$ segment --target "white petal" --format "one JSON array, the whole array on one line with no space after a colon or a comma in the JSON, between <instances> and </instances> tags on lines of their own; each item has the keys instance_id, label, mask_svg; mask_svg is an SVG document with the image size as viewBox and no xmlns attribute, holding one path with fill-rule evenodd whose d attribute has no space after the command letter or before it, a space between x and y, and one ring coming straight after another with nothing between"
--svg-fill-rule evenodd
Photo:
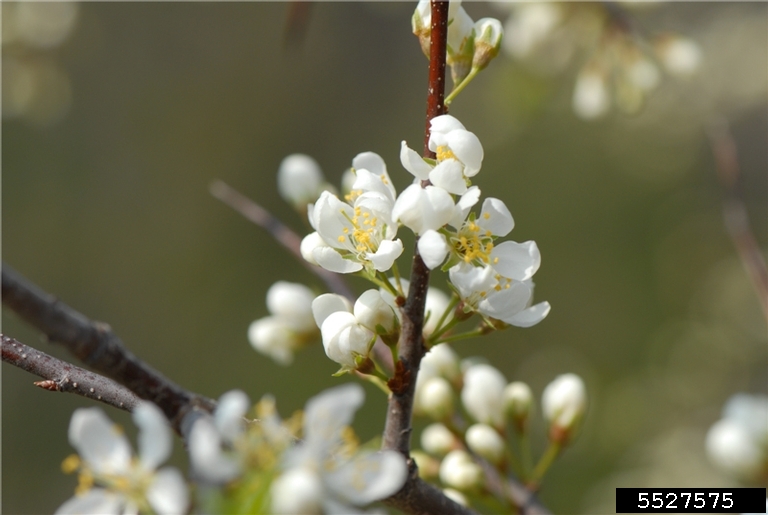
<instances>
[{"instance_id":1,"label":"white petal","mask_svg":"<svg viewBox=\"0 0 768 515\"><path fill-rule=\"evenodd\" d=\"M494 270L490 267L477 267L461 263L452 267L449 271L450 282L457 288L462 298L466 299L475 293L486 292L490 290L496 282L494 275Z\"/></svg>"},{"instance_id":2,"label":"white petal","mask_svg":"<svg viewBox=\"0 0 768 515\"><path fill-rule=\"evenodd\" d=\"M363 265L357 262L345 259L341 255L338 251L330 247L321 247L313 249L313 259L323 268L330 271L338 273L352 273L362 269Z\"/></svg>"},{"instance_id":3,"label":"white petal","mask_svg":"<svg viewBox=\"0 0 768 515\"><path fill-rule=\"evenodd\" d=\"M314 201L320 193L324 180L319 164L312 157L302 154L292 154L282 160L277 175L278 191L285 200L297 206L304 206L308 203Z\"/></svg>"},{"instance_id":4,"label":"white petal","mask_svg":"<svg viewBox=\"0 0 768 515\"><path fill-rule=\"evenodd\" d=\"M477 224L483 229L496 236L503 237L507 235L514 227L514 221L512 216L504 202L498 199L489 197L485 199L480 217L477 220Z\"/></svg>"},{"instance_id":5,"label":"white petal","mask_svg":"<svg viewBox=\"0 0 768 515\"><path fill-rule=\"evenodd\" d=\"M186 483L181 473L176 468L168 467L161 470L156 473L152 482L146 492L146 496L149 503L158 515L182 515L186 513L189 505L189 495Z\"/></svg>"},{"instance_id":6,"label":"white petal","mask_svg":"<svg viewBox=\"0 0 768 515\"><path fill-rule=\"evenodd\" d=\"M190 461L195 475L211 483L221 484L230 481L239 475L240 467L236 462L223 454L221 447L221 438L212 420L206 417L196 421L190 434L189 443L189 449Z\"/></svg>"},{"instance_id":7,"label":"white petal","mask_svg":"<svg viewBox=\"0 0 768 515\"><path fill-rule=\"evenodd\" d=\"M307 330L314 327L312 320L311 304L314 299L315 295L312 290L303 284L284 281L278 281L271 286L267 293L266 300L267 308L271 314L280 316L284 318L297 330Z\"/></svg>"},{"instance_id":8,"label":"white petal","mask_svg":"<svg viewBox=\"0 0 768 515\"><path fill-rule=\"evenodd\" d=\"M377 271L383 272L388 270L393 266L394 262L402 253L404 249L402 242L398 239L393 241L389 240L383 240L379 245L379 247L375 253L370 253L366 254L366 258L371 261Z\"/></svg>"},{"instance_id":9,"label":"white petal","mask_svg":"<svg viewBox=\"0 0 768 515\"><path fill-rule=\"evenodd\" d=\"M393 219L402 223L419 235L429 229L436 230L450 221L454 210L453 200L448 192L430 185L424 188L415 183L402 192L395 203L392 213Z\"/></svg>"},{"instance_id":10,"label":"white petal","mask_svg":"<svg viewBox=\"0 0 768 515\"><path fill-rule=\"evenodd\" d=\"M386 180L370 171L366 169L357 169L356 174L356 179L352 187L353 190L361 190L364 192L376 192L382 195L388 199L390 205L394 202L395 196L394 188L386 177Z\"/></svg>"},{"instance_id":11,"label":"white petal","mask_svg":"<svg viewBox=\"0 0 768 515\"><path fill-rule=\"evenodd\" d=\"M122 515L125 499L121 496L112 493L102 488L93 488L82 496L76 496L68 500L57 509L54 515Z\"/></svg>"},{"instance_id":12,"label":"white petal","mask_svg":"<svg viewBox=\"0 0 768 515\"><path fill-rule=\"evenodd\" d=\"M534 241L530 241L522 243L508 241L495 246L491 252L490 258L493 268L500 274L505 277L519 281L524 281L531 278L539 268L541 260L540 254L537 246Z\"/></svg>"},{"instance_id":13,"label":"white petal","mask_svg":"<svg viewBox=\"0 0 768 515\"><path fill-rule=\"evenodd\" d=\"M335 492L337 497L347 500L349 503L360 506L388 497L400 490L405 482L408 472L404 457L395 451L367 452L363 451L359 453L351 460L336 470L328 474L326 479L329 488Z\"/></svg>"},{"instance_id":14,"label":"white petal","mask_svg":"<svg viewBox=\"0 0 768 515\"><path fill-rule=\"evenodd\" d=\"M248 339L251 346L257 351L270 357L282 365L288 365L292 362L294 349L297 347L297 338L296 334L281 317L274 316L270 316L253 321L248 328Z\"/></svg>"},{"instance_id":15,"label":"white petal","mask_svg":"<svg viewBox=\"0 0 768 515\"><path fill-rule=\"evenodd\" d=\"M129 471L132 451L129 443L119 427L112 423L102 410L95 408L79 408L73 414L69 428L69 442L78 452L83 459L98 473L109 473L124 474Z\"/></svg>"},{"instance_id":16,"label":"white petal","mask_svg":"<svg viewBox=\"0 0 768 515\"><path fill-rule=\"evenodd\" d=\"M157 406L150 402L140 402L133 412L133 420L139 429L137 440L140 460L143 467L147 470L154 470L170 456L172 449L172 438L165 415Z\"/></svg>"},{"instance_id":17,"label":"white petal","mask_svg":"<svg viewBox=\"0 0 768 515\"><path fill-rule=\"evenodd\" d=\"M426 265L431 270L443 263L449 251L449 247L444 236L433 230L428 230L419 238L418 243L419 254Z\"/></svg>"},{"instance_id":18,"label":"white petal","mask_svg":"<svg viewBox=\"0 0 768 515\"><path fill-rule=\"evenodd\" d=\"M320 328L327 317L334 312L341 311L352 312L352 306L348 299L340 295L331 293L327 293L319 296L313 300L312 305L313 314L317 327Z\"/></svg>"},{"instance_id":19,"label":"white petal","mask_svg":"<svg viewBox=\"0 0 768 515\"><path fill-rule=\"evenodd\" d=\"M443 189L453 194L462 195L467 191L466 181L464 177L464 166L458 161L454 159L447 159L435 167L429 174L429 178L433 185Z\"/></svg>"},{"instance_id":20,"label":"white petal","mask_svg":"<svg viewBox=\"0 0 768 515\"><path fill-rule=\"evenodd\" d=\"M530 327L537 324L547 316L550 311L550 305L546 300L521 311L515 315L501 319L506 323L519 327Z\"/></svg>"},{"instance_id":21,"label":"white petal","mask_svg":"<svg viewBox=\"0 0 768 515\"><path fill-rule=\"evenodd\" d=\"M244 430L244 423L243 418L250 407L250 401L246 393L240 390L231 390L222 395L214 412L214 423L217 429L227 443L233 443Z\"/></svg>"},{"instance_id":22,"label":"white petal","mask_svg":"<svg viewBox=\"0 0 768 515\"><path fill-rule=\"evenodd\" d=\"M446 136L446 143L460 161L464 164L466 168L464 172L467 177L471 177L477 174L481 167L484 153L481 143L474 133L464 130L457 130L449 132Z\"/></svg>"},{"instance_id":23,"label":"white petal","mask_svg":"<svg viewBox=\"0 0 768 515\"><path fill-rule=\"evenodd\" d=\"M470 210L479 200L481 193L480 189L476 186L471 186L460 198L456 204L452 218L449 224L457 229L461 228Z\"/></svg>"},{"instance_id":24,"label":"white petal","mask_svg":"<svg viewBox=\"0 0 768 515\"><path fill-rule=\"evenodd\" d=\"M532 290L528 283L522 282L512 282L508 288L502 288L499 292L494 291L479 302L478 308L482 313L494 318L503 320L516 314L525 309L532 295Z\"/></svg>"},{"instance_id":25,"label":"white petal","mask_svg":"<svg viewBox=\"0 0 768 515\"><path fill-rule=\"evenodd\" d=\"M349 249L350 245L347 238L339 242L339 237L344 234L344 229L352 230L350 219L354 216L354 211L351 206L341 201L334 195L325 190L315 204L313 211L314 225L316 229L328 245L340 249Z\"/></svg>"},{"instance_id":26,"label":"white petal","mask_svg":"<svg viewBox=\"0 0 768 515\"><path fill-rule=\"evenodd\" d=\"M342 439L342 431L351 424L354 414L363 403L365 396L363 388L355 383L349 383L323 391L310 399L305 406L305 413L303 425L304 431L304 441L302 445L310 448L321 461L328 458L327 452L331 449L335 449Z\"/></svg>"},{"instance_id":27,"label":"white petal","mask_svg":"<svg viewBox=\"0 0 768 515\"><path fill-rule=\"evenodd\" d=\"M281 475L273 482L270 488L272 513L276 515L291 515L300 514L313 515L322 513L323 487L321 479L315 471L308 467L301 466L292 468Z\"/></svg>"},{"instance_id":28,"label":"white petal","mask_svg":"<svg viewBox=\"0 0 768 515\"><path fill-rule=\"evenodd\" d=\"M317 265L313 256L313 250L318 247L327 247L328 245L318 232L315 231L304 237L300 245L300 251L303 258L308 262L314 265Z\"/></svg>"},{"instance_id":29,"label":"white petal","mask_svg":"<svg viewBox=\"0 0 768 515\"><path fill-rule=\"evenodd\" d=\"M365 169L377 176L380 176L387 173L386 169L386 165L382 157L373 152L364 152L357 155L352 161L352 165L355 170Z\"/></svg>"},{"instance_id":30,"label":"white petal","mask_svg":"<svg viewBox=\"0 0 768 515\"><path fill-rule=\"evenodd\" d=\"M432 167L422 159L422 157L415 151L408 147L405 141L402 140L400 156L402 166L410 173L420 180L427 180Z\"/></svg>"},{"instance_id":31,"label":"white petal","mask_svg":"<svg viewBox=\"0 0 768 515\"><path fill-rule=\"evenodd\" d=\"M502 373L493 366L485 364L477 364L470 367L464 374L464 383L461 393L461 399L465 408L475 421L492 425L496 427L503 427L505 415L504 404L504 392L507 382Z\"/></svg>"},{"instance_id":32,"label":"white petal","mask_svg":"<svg viewBox=\"0 0 768 515\"><path fill-rule=\"evenodd\" d=\"M443 146L447 144L445 134L454 130L465 130L465 128L458 119L450 115L441 115L433 118L430 122L430 130L429 149L435 152L438 146Z\"/></svg>"}]
</instances>

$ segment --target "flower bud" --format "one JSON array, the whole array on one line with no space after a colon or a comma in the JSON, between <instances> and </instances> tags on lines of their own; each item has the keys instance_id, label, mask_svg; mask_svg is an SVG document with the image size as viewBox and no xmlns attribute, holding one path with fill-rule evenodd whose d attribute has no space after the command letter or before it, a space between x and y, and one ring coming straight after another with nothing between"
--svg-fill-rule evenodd
<instances>
[{"instance_id":1,"label":"flower bud","mask_svg":"<svg viewBox=\"0 0 768 515\"><path fill-rule=\"evenodd\" d=\"M453 397L453 390L447 380L441 377L432 377L426 381L424 385L418 390L420 411L432 418L436 420L444 420L451 416L454 410Z\"/></svg>"},{"instance_id":2,"label":"flower bud","mask_svg":"<svg viewBox=\"0 0 768 515\"><path fill-rule=\"evenodd\" d=\"M421 372L429 370L428 374L443 377L454 383L460 377L461 373L459 365L459 357L448 344L444 343L433 346L423 358L421 362Z\"/></svg>"},{"instance_id":3,"label":"flower bud","mask_svg":"<svg viewBox=\"0 0 768 515\"><path fill-rule=\"evenodd\" d=\"M422 431L421 438L421 445L424 450L429 453L436 456L443 456L457 447L458 443L457 439L447 427L439 423L433 423L428 426Z\"/></svg>"},{"instance_id":4,"label":"flower bud","mask_svg":"<svg viewBox=\"0 0 768 515\"><path fill-rule=\"evenodd\" d=\"M379 335L383 337L390 336L396 344L399 334L399 321L394 311L384 300L378 290L374 289L370 289L363 293L356 301L353 310L355 316L360 324Z\"/></svg>"},{"instance_id":5,"label":"flower bud","mask_svg":"<svg viewBox=\"0 0 768 515\"><path fill-rule=\"evenodd\" d=\"M296 332L287 325L281 317L271 316L256 320L250 324L248 331L248 339L252 347L257 351L270 357L277 362L283 365L288 365L292 363L294 350L300 345Z\"/></svg>"},{"instance_id":6,"label":"flower bud","mask_svg":"<svg viewBox=\"0 0 768 515\"><path fill-rule=\"evenodd\" d=\"M486 364L475 364L468 368L464 376L464 384L461 394L461 398L465 409L476 421L498 427L503 427L505 419L504 398L504 389L507 383L503 375L495 368Z\"/></svg>"},{"instance_id":7,"label":"flower bud","mask_svg":"<svg viewBox=\"0 0 768 515\"><path fill-rule=\"evenodd\" d=\"M578 75L574 89L572 104L575 112L579 117L586 120L590 120L598 118L606 114L610 106L610 99L606 79L602 71L592 66L588 65Z\"/></svg>"},{"instance_id":8,"label":"flower bud","mask_svg":"<svg viewBox=\"0 0 768 515\"><path fill-rule=\"evenodd\" d=\"M505 451L505 442L496 430L485 424L475 424L468 429L465 437L467 445L472 451L492 463L497 464L503 460Z\"/></svg>"},{"instance_id":9,"label":"flower bud","mask_svg":"<svg viewBox=\"0 0 768 515\"><path fill-rule=\"evenodd\" d=\"M550 425L550 439L564 445L572 437L586 409L586 391L582 379L577 375L570 373L559 376L545 388L542 398L542 410Z\"/></svg>"},{"instance_id":10,"label":"flower bud","mask_svg":"<svg viewBox=\"0 0 768 515\"><path fill-rule=\"evenodd\" d=\"M317 162L309 156L302 154L292 154L283 159L280 165L277 176L278 190L283 199L290 203L298 210L306 210L306 205L316 200L325 187L323 174Z\"/></svg>"},{"instance_id":11,"label":"flower bud","mask_svg":"<svg viewBox=\"0 0 768 515\"><path fill-rule=\"evenodd\" d=\"M322 323L321 332L323 344L327 356L334 361L342 365L342 371L354 370L358 364L357 357L367 357L373 342L373 333L358 323L354 315L344 311L339 311L329 315Z\"/></svg>"},{"instance_id":12,"label":"flower bud","mask_svg":"<svg viewBox=\"0 0 768 515\"><path fill-rule=\"evenodd\" d=\"M475 39L474 40L474 52L472 68L481 69L485 68L493 58L497 57L503 36L503 31L502 26L499 20L492 18L482 18L474 24Z\"/></svg>"},{"instance_id":13,"label":"flower bud","mask_svg":"<svg viewBox=\"0 0 768 515\"><path fill-rule=\"evenodd\" d=\"M327 293L319 296L313 300L311 306L314 319L317 327L321 327L326 318L331 314L337 312L342 311L352 313L352 306L346 298L340 295L331 293Z\"/></svg>"},{"instance_id":14,"label":"flower bud","mask_svg":"<svg viewBox=\"0 0 768 515\"><path fill-rule=\"evenodd\" d=\"M512 382L505 388L504 393L505 405L507 414L512 418L516 430L521 433L525 432L528 419L532 410L533 400L533 396L531 390L528 385L522 382Z\"/></svg>"},{"instance_id":15,"label":"flower bud","mask_svg":"<svg viewBox=\"0 0 768 515\"><path fill-rule=\"evenodd\" d=\"M441 289L431 287L427 289L425 309L425 315L428 316L423 327L423 331L426 336L431 335L437 328L437 324L450 303L450 298ZM443 322L446 323L453 318L450 313Z\"/></svg>"},{"instance_id":16,"label":"flower bud","mask_svg":"<svg viewBox=\"0 0 768 515\"><path fill-rule=\"evenodd\" d=\"M471 456L464 450L457 449L450 452L443 460L441 465L439 474L441 482L446 485L463 491L472 490L480 486L483 480L483 472L479 465L472 461Z\"/></svg>"},{"instance_id":17,"label":"flower bud","mask_svg":"<svg viewBox=\"0 0 768 515\"><path fill-rule=\"evenodd\" d=\"M297 331L303 332L316 330L316 326L312 314L312 305L315 295L310 288L302 284L279 281L269 288L266 299L267 307L271 314L281 317L291 327Z\"/></svg>"},{"instance_id":18,"label":"flower bud","mask_svg":"<svg viewBox=\"0 0 768 515\"><path fill-rule=\"evenodd\" d=\"M670 74L678 76L690 76L699 68L702 58L701 51L698 45L691 40L681 37L672 35L668 35L659 39L656 45L656 52L662 64Z\"/></svg>"}]
</instances>

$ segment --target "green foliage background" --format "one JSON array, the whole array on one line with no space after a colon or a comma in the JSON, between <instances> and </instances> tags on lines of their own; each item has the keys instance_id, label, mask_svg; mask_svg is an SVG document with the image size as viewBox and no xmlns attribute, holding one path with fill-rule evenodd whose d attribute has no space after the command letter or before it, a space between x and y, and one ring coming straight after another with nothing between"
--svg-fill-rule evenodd
<instances>
[{"instance_id":1,"label":"green foliage background","mask_svg":"<svg viewBox=\"0 0 768 515\"><path fill-rule=\"evenodd\" d=\"M307 227L276 195L275 172L283 156L298 151L313 155L334 183L356 153L369 150L382 154L399 191L411 181L397 159L402 138L418 149L424 125L427 64L409 27L413 3L321 3L313 6L304 42L286 49L283 40L287 3L84 3L75 33L55 54L71 80L73 99L68 116L52 127L3 121L3 260L48 291L94 319L108 322L134 352L187 388L214 397L232 388L243 388L255 402L265 392L275 394L284 417L319 390L345 380L330 377L338 367L324 356L320 343L300 354L292 367L284 369L251 350L245 337L249 322L266 314L265 291L277 279L323 286L262 232L209 195L207 186L218 177L247 194L303 233ZM526 380L538 395L557 374L576 371L587 383L591 404L580 438L553 467L542 492L543 501L556 513L612 513L615 486L715 486L732 484L705 461L703 439L725 400L735 392L766 392L768 356L765 319L721 220L722 195L705 131L713 115L729 119L740 151L746 202L760 246L768 245L767 155L768 32L765 3L681 3L655 6L635 15L648 31L675 29L699 42L705 55L701 73L687 80L666 79L637 117L615 113L595 123L580 122L569 109L573 80L582 56L561 76L543 77L502 54L456 101L451 112L483 141L487 158L475 185L506 202L517 222L512 240L536 239L544 261L536 276L538 300L550 300L553 313L536 328L511 330L454 346L462 356L484 355L511 380ZM58 464L71 452L66 435L72 409L92 402L33 388L30 374L2 365L2 507L7 514L50 513L74 492L75 478L61 474ZM363 439L377 435L383 426L385 398L369 387L367 404L356 419ZM4 310L3 332L66 360L67 355ZM467 3L470 16L506 16L486 4ZM104 408L132 434L128 415ZM175 462L186 466L179 446Z\"/></svg>"}]
</instances>

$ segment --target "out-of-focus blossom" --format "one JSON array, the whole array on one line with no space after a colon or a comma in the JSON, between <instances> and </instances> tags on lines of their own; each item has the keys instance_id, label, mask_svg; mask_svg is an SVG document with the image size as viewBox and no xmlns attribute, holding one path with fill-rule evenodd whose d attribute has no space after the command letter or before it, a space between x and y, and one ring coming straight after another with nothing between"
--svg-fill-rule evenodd
<instances>
[{"instance_id":1,"label":"out-of-focus blossom","mask_svg":"<svg viewBox=\"0 0 768 515\"><path fill-rule=\"evenodd\" d=\"M474 424L467 429L466 436L466 441L469 448L475 453L493 463L500 463L504 457L506 445L503 439L495 429L486 424Z\"/></svg>"},{"instance_id":2,"label":"out-of-focus blossom","mask_svg":"<svg viewBox=\"0 0 768 515\"><path fill-rule=\"evenodd\" d=\"M305 212L308 204L314 202L322 192L330 187L325 181L322 171L316 160L306 154L292 154L283 159L278 170L277 177L278 193L296 209Z\"/></svg>"},{"instance_id":3,"label":"out-of-focus blossom","mask_svg":"<svg viewBox=\"0 0 768 515\"><path fill-rule=\"evenodd\" d=\"M573 436L586 410L587 402L586 388L581 378L574 373L560 375L546 387L542 395L542 407L543 413L550 426L550 438L560 443L567 443Z\"/></svg>"},{"instance_id":4,"label":"out-of-focus blossom","mask_svg":"<svg viewBox=\"0 0 768 515\"><path fill-rule=\"evenodd\" d=\"M470 367L464 374L464 385L461 392L461 399L465 409L475 421L487 424L499 428L503 428L505 423L504 391L507 383L500 371L490 365L484 364L477 364Z\"/></svg>"},{"instance_id":5,"label":"out-of-focus blossom","mask_svg":"<svg viewBox=\"0 0 768 515\"><path fill-rule=\"evenodd\" d=\"M459 442L455 435L444 425L440 423L434 423L429 425L422 431L420 440L422 448L427 452L435 456L441 457L459 446Z\"/></svg>"},{"instance_id":6,"label":"out-of-focus blossom","mask_svg":"<svg viewBox=\"0 0 768 515\"><path fill-rule=\"evenodd\" d=\"M475 463L467 452L460 449L452 451L444 458L440 467L440 480L447 486L463 491L473 490L481 485L483 480L483 472L479 465Z\"/></svg>"}]
</instances>

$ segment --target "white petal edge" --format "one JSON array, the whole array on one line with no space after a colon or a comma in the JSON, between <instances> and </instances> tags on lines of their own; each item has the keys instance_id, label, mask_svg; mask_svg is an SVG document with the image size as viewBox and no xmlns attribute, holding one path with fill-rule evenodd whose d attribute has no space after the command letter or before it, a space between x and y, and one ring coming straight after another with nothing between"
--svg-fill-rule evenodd
<instances>
[{"instance_id":1,"label":"white petal edge","mask_svg":"<svg viewBox=\"0 0 768 515\"><path fill-rule=\"evenodd\" d=\"M186 483L180 471L172 467L166 467L155 474L154 479L146 491L146 496L149 503L158 515L182 515L186 513L189 506L189 494Z\"/></svg>"},{"instance_id":2,"label":"white petal edge","mask_svg":"<svg viewBox=\"0 0 768 515\"><path fill-rule=\"evenodd\" d=\"M430 171L433 169L429 164L425 162L419 154L407 146L406 141L402 141L401 146L400 158L402 166L410 173L419 179L424 180L428 179Z\"/></svg>"},{"instance_id":3,"label":"white petal edge","mask_svg":"<svg viewBox=\"0 0 768 515\"><path fill-rule=\"evenodd\" d=\"M419 238L418 243L419 254L426 265L431 270L443 263L450 249L443 235L433 230L428 230Z\"/></svg>"},{"instance_id":4,"label":"white petal edge","mask_svg":"<svg viewBox=\"0 0 768 515\"><path fill-rule=\"evenodd\" d=\"M503 319L504 322L517 327L525 328L534 326L543 320L549 313L551 309L549 302L545 301L528 308L510 317Z\"/></svg>"},{"instance_id":5,"label":"white petal edge","mask_svg":"<svg viewBox=\"0 0 768 515\"><path fill-rule=\"evenodd\" d=\"M145 470L154 470L170 456L172 449L172 438L165 415L157 406L150 402L140 402L133 412L133 420L139 429L137 440L140 461Z\"/></svg>"},{"instance_id":6,"label":"white petal edge","mask_svg":"<svg viewBox=\"0 0 768 515\"><path fill-rule=\"evenodd\" d=\"M319 247L312 250L313 258L318 265L327 270L338 273L352 273L362 269L363 265L357 262L345 259L341 255L338 251L330 247Z\"/></svg>"},{"instance_id":7,"label":"white petal edge","mask_svg":"<svg viewBox=\"0 0 768 515\"><path fill-rule=\"evenodd\" d=\"M498 273L505 277L519 281L524 281L531 278L539 268L541 261L540 253L536 244L533 240L522 243L507 241L494 247L490 255L492 266Z\"/></svg>"}]
</instances>

